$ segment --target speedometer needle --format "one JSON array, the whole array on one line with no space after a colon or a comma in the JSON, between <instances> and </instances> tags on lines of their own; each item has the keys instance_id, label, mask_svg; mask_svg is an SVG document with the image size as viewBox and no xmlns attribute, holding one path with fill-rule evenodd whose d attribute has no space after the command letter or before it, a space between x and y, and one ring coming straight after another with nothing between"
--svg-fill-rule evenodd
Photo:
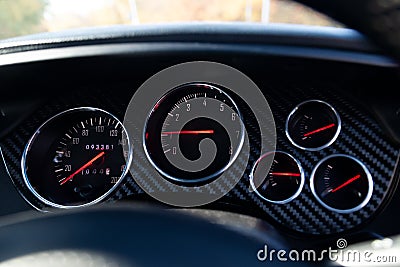
<instances>
[{"instance_id":1,"label":"speedometer needle","mask_svg":"<svg viewBox=\"0 0 400 267\"><path fill-rule=\"evenodd\" d=\"M359 174L351 178L345 182L334 189L329 192L332 192L333 193L339 190L353 182L360 178L362 176Z\"/></svg>"},{"instance_id":2,"label":"speedometer needle","mask_svg":"<svg viewBox=\"0 0 400 267\"><path fill-rule=\"evenodd\" d=\"M79 173L83 170L89 166L94 162L105 154L104 150L103 152L100 153L92 159L77 170L62 181L60 184L61 185L65 184L67 182L72 179L75 175Z\"/></svg>"},{"instance_id":3,"label":"speedometer needle","mask_svg":"<svg viewBox=\"0 0 400 267\"><path fill-rule=\"evenodd\" d=\"M304 135L302 136L307 137L316 133L329 129L335 126L335 124L333 123L328 125L327 125L323 127L317 129L304 134Z\"/></svg>"},{"instance_id":4,"label":"speedometer needle","mask_svg":"<svg viewBox=\"0 0 400 267\"><path fill-rule=\"evenodd\" d=\"M201 134L214 134L214 130L183 130L181 131L174 131L166 132L162 132L163 135L182 134L190 134L194 135Z\"/></svg>"}]
</instances>

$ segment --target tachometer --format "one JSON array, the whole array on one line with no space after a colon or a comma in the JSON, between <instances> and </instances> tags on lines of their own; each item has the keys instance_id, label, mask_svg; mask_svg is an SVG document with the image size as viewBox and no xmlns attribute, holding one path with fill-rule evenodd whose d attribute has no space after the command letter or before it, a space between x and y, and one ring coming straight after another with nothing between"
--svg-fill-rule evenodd
<instances>
[{"instance_id":1,"label":"tachometer","mask_svg":"<svg viewBox=\"0 0 400 267\"><path fill-rule=\"evenodd\" d=\"M155 105L148 118L144 134L144 141L145 151L151 163L164 177L173 182L188 184L196 184L208 182L219 175L231 165L239 153L244 141L244 128L238 108L232 98L220 88L214 85L199 83L189 83L173 89L161 98Z\"/></svg>"},{"instance_id":2,"label":"tachometer","mask_svg":"<svg viewBox=\"0 0 400 267\"><path fill-rule=\"evenodd\" d=\"M131 159L131 153L124 154L124 147L131 151L129 141L123 125L116 117L105 111L94 108L77 108L60 113L49 120L39 128L29 142L23 154L22 166L24 181L33 194L41 201L50 206L61 208L79 207L96 203L108 195L120 182L126 173Z\"/></svg>"}]
</instances>

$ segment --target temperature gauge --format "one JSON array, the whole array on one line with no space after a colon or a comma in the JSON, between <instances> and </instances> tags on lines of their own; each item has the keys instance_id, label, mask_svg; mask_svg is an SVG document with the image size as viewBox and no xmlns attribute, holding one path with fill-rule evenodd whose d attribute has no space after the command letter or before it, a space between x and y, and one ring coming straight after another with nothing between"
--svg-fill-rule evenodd
<instances>
[{"instance_id":1,"label":"temperature gauge","mask_svg":"<svg viewBox=\"0 0 400 267\"><path fill-rule=\"evenodd\" d=\"M298 105L289 115L286 122L286 134L290 142L294 145L305 150L315 151L320 150L329 146L334 142L340 133L341 125L341 121L339 115L333 107L327 103L319 100L309 100Z\"/></svg>"},{"instance_id":2,"label":"temperature gauge","mask_svg":"<svg viewBox=\"0 0 400 267\"><path fill-rule=\"evenodd\" d=\"M272 152L263 155L255 164L250 175L250 184L252 188L260 197L269 202L277 204L284 204L296 198L300 193L304 184L304 173L298 161L290 155L284 152ZM267 166L271 166L269 170Z\"/></svg>"},{"instance_id":3,"label":"temperature gauge","mask_svg":"<svg viewBox=\"0 0 400 267\"><path fill-rule=\"evenodd\" d=\"M350 213L358 210L365 206L371 197L373 188L373 181L370 173L364 164L357 159L347 155L338 154L327 157L318 163L311 175L310 183L311 191L319 202L327 209L340 213Z\"/></svg>"}]
</instances>

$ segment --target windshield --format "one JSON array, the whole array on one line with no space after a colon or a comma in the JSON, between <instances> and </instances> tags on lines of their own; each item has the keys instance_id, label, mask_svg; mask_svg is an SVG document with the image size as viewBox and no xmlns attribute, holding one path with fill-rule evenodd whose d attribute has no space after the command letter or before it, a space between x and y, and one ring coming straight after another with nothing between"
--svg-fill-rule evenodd
<instances>
[{"instance_id":1,"label":"windshield","mask_svg":"<svg viewBox=\"0 0 400 267\"><path fill-rule=\"evenodd\" d=\"M219 22L223 21L228 22L288 23L340 27L341 25L318 13L308 8L291 1L283 0L94 0L0 0L0 39L40 32L49 32L75 28L114 25L132 25L151 23L185 22L204 21Z\"/></svg>"}]
</instances>

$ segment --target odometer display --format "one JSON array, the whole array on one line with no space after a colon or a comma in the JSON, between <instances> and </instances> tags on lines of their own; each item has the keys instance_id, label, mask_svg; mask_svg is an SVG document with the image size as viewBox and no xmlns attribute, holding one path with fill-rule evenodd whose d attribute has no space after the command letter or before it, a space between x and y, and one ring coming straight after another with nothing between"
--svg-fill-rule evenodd
<instances>
[{"instance_id":1,"label":"odometer display","mask_svg":"<svg viewBox=\"0 0 400 267\"><path fill-rule=\"evenodd\" d=\"M22 164L25 182L35 196L44 203L50 206L62 208L76 207L93 204L101 200L111 192L126 174L127 166L131 157L129 141L122 123L114 116L109 113L99 109L89 108L77 108L59 114L49 120L39 128L30 141L24 153ZM128 153L124 155L124 147L128 147Z\"/></svg>"}]
</instances>

